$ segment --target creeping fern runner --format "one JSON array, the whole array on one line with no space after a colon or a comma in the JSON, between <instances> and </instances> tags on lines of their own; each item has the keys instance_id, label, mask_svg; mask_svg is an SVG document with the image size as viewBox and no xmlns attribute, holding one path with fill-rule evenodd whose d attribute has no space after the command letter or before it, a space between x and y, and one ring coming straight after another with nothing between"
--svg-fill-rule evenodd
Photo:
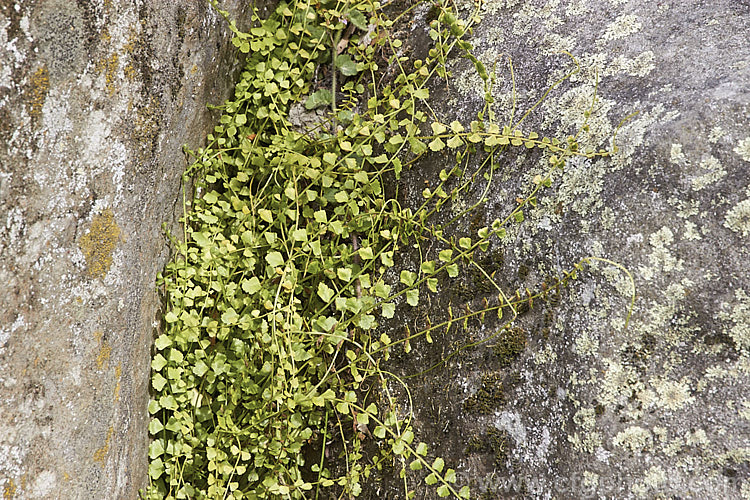
<instances>
[{"instance_id":1,"label":"creeping fern runner","mask_svg":"<svg viewBox=\"0 0 750 500\"><path fill-rule=\"evenodd\" d=\"M464 38L472 23L462 22L447 5L440 5L429 33L435 44L424 60L410 60L398 54L402 42L390 35L392 24L378 3L367 0L327 0L315 2L281 2L268 20L254 16L254 26L245 34L231 24L237 49L248 54L246 68L206 147L193 152L194 161L184 178L196 180L197 196L185 205L184 234L173 240L177 255L160 277L167 303L164 333L156 339L152 365L151 436L148 498L316 498L324 487L358 496L364 479L387 461L423 474L441 497L469 498L469 488L456 486L457 474L439 458L429 458L426 444L414 439L409 408L399 408L388 390L394 379L381 367L395 343L378 324L394 316L398 304L417 305L421 294L437 292L440 275L457 276L460 263L472 264L474 252L488 248L490 238L504 238L506 225L523 219L524 200L508 217L457 241L443 233L447 226L428 221L481 175L491 181L496 153L513 146L543 149L553 170L573 155L595 155L578 151L574 137L562 142L518 131L512 124L496 124L488 104L475 122L442 124L430 110L428 81L448 75L445 65L449 53L459 51L471 60L489 90L492 80ZM479 170L469 177L458 166L442 172L436 187L423 191L424 203L416 209L403 208L385 189L415 158L445 149L462 158L471 153L483 155ZM441 247L434 260L423 258L416 269L400 268L399 252L430 239ZM497 301L478 313L509 311L512 319L518 304L533 297L506 297L497 285ZM328 117L310 128L289 117L321 108ZM337 473L327 456L332 431L341 443ZM380 455L363 460L363 440L376 440ZM414 334L412 338L467 318L453 315L447 322ZM549 178L538 178L532 196L550 184ZM404 497L414 495L404 473ZM386 61L390 72L382 72L377 60Z\"/></svg>"}]
</instances>

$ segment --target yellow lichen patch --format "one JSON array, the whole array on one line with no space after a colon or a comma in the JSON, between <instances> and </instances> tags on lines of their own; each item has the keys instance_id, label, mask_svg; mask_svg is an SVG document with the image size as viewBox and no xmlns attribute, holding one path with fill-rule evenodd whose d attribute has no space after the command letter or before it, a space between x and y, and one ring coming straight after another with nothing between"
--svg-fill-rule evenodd
<instances>
[{"instance_id":1,"label":"yellow lichen patch","mask_svg":"<svg viewBox=\"0 0 750 500\"><path fill-rule=\"evenodd\" d=\"M100 59L96 65L96 69L99 73L103 73L105 77L105 85L109 94L113 95L116 90L115 84L117 80L116 73L119 66L119 57L116 52L109 57Z\"/></svg>"},{"instance_id":2,"label":"yellow lichen patch","mask_svg":"<svg viewBox=\"0 0 750 500\"><path fill-rule=\"evenodd\" d=\"M95 462L100 462L103 466L107 454L109 449L111 437L113 433L113 428L111 425L108 430L104 445L95 452L93 458Z\"/></svg>"},{"instance_id":3,"label":"yellow lichen patch","mask_svg":"<svg viewBox=\"0 0 750 500\"><path fill-rule=\"evenodd\" d=\"M134 63L137 58L137 54L145 49L145 44L137 28L131 26L130 29L127 41L122 48L124 53L129 60L128 61L124 68L125 77L132 81L136 79L138 72Z\"/></svg>"},{"instance_id":4,"label":"yellow lichen patch","mask_svg":"<svg viewBox=\"0 0 750 500\"><path fill-rule=\"evenodd\" d=\"M117 380L114 392L114 400L115 402L119 401L120 395L121 384L120 379L122 374L122 370L121 363L118 363L117 367L115 369L115 375Z\"/></svg>"},{"instance_id":5,"label":"yellow lichen patch","mask_svg":"<svg viewBox=\"0 0 750 500\"><path fill-rule=\"evenodd\" d=\"M98 369L102 369L104 363L108 361L110 357L112 349L110 345L105 341L104 341L102 345L98 356L97 357L96 361Z\"/></svg>"},{"instance_id":6,"label":"yellow lichen patch","mask_svg":"<svg viewBox=\"0 0 750 500\"><path fill-rule=\"evenodd\" d=\"M121 231L114 218L113 212L109 209L106 209L94 217L89 232L80 239L79 246L86 260L89 275L96 278L105 276L112 264L112 255L120 236Z\"/></svg>"},{"instance_id":7,"label":"yellow lichen patch","mask_svg":"<svg viewBox=\"0 0 750 500\"><path fill-rule=\"evenodd\" d=\"M13 480L11 480L13 479L9 480L4 489L3 496L4 499L13 499L15 496L17 488Z\"/></svg>"},{"instance_id":8,"label":"yellow lichen patch","mask_svg":"<svg viewBox=\"0 0 750 500\"><path fill-rule=\"evenodd\" d=\"M116 52L108 57L103 57L96 62L95 69L99 74L104 74L105 78L105 85L109 94L111 95L115 93L116 89L115 84L117 80L117 71L119 67L119 56ZM104 46L106 47L111 44L111 36L106 28L105 28L100 36Z\"/></svg>"},{"instance_id":9,"label":"yellow lichen patch","mask_svg":"<svg viewBox=\"0 0 750 500\"><path fill-rule=\"evenodd\" d=\"M28 113L33 117L40 117L44 103L49 90L49 74L46 66L41 66L31 77L29 83L30 87L27 94Z\"/></svg>"},{"instance_id":10,"label":"yellow lichen patch","mask_svg":"<svg viewBox=\"0 0 750 500\"><path fill-rule=\"evenodd\" d=\"M127 78L132 81L137 77L137 72L134 65L132 61L130 61L124 68L124 73L126 77Z\"/></svg>"}]
</instances>

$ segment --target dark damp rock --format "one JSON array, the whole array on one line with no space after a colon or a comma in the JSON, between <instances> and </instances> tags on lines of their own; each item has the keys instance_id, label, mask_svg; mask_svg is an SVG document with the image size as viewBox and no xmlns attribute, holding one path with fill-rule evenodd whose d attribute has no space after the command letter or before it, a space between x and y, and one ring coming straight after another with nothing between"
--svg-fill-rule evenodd
<instances>
[{"instance_id":1,"label":"dark damp rock","mask_svg":"<svg viewBox=\"0 0 750 500\"><path fill-rule=\"evenodd\" d=\"M482 21L471 38L477 56L489 70L497 62L493 94L498 124L509 122L514 99L516 121L557 81L576 67L568 52L574 55L581 69L555 88L524 121L520 129L563 138L589 125L579 136L581 147L609 148L615 134L619 152L610 159L570 161L502 244L494 246L504 259L494 275L509 296L517 295L524 305L513 326L529 331L525 347L507 366L491 351L506 344L496 339L462 352L414 383L415 424L436 455L444 457L479 497L506 498L524 491L524 498L717 498L743 498L750 494L750 402L746 388L750 379L750 55L750 4L745 2L558 0L497 0L482 4ZM484 212L458 224L457 233L468 235L473 220L503 219L532 188L531 178L547 173L547 159L535 151L511 151L504 154ZM449 64L454 76L431 89L441 121L470 121L482 104L483 84L466 58L456 58ZM498 322L490 318L468 323L435 340L444 350L428 347L404 361L403 374L413 373L416 362L428 368L462 346L496 335ZM609 259L627 268L635 282L636 303L627 328L626 319L633 289L626 273L602 261L593 261L563 286L550 286L552 279L587 256ZM420 186L452 161L435 153L404 174L402 185ZM502 471L484 445L487 428L506 433L513 444ZM448 296L458 311L478 293L476 283L457 277ZM417 54L424 45L428 11L419 9L410 45ZM525 290L550 290L543 300L524 301ZM485 188L482 184L458 202L470 206ZM501 398L487 389L487 373L495 374ZM447 306L446 299L432 307L433 322ZM436 493L419 485L416 497L434 498ZM515 69L516 96L508 68L509 56ZM475 6L465 1L464 16Z\"/></svg>"}]
</instances>

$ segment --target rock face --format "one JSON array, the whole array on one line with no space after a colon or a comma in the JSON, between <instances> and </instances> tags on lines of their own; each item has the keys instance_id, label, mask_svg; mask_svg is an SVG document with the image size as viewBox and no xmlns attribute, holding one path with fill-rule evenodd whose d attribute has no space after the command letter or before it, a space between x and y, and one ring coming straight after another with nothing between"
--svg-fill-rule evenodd
<instances>
[{"instance_id":1,"label":"rock face","mask_svg":"<svg viewBox=\"0 0 750 500\"><path fill-rule=\"evenodd\" d=\"M581 69L554 89L519 127L552 136L574 133L587 122L579 138L582 146L608 147L616 131L619 153L610 159L571 161L506 240L482 257L506 291L544 289L542 284L588 255L617 261L633 275L637 297L630 323L625 323L632 288L625 272L598 260L565 289L533 304L506 333L456 356L412 386L419 435L486 499L523 495L534 498L750 498L750 274L750 5L747 1L497 0L483 4L483 20L471 41L488 69L497 61L494 109L500 124L516 120L574 65L564 50L576 56ZM181 210L180 175L185 165L182 144L197 145L212 125L205 103L220 103L231 87L234 56L223 20L206 4L179 0L76 2L43 0L0 5L0 408L0 488L5 498L135 498L146 482L148 376L152 333L161 319L154 279L168 255L160 225ZM460 223L457 232L467 234L509 212L530 190L532 177L546 174L547 159L532 151L504 155L483 214ZM466 60L455 59L452 80L433 94L443 93L442 121L468 121L480 105L483 87ZM402 374L428 367L462 345L492 336L500 324L487 319L415 348L416 355L403 358ZM470 274L415 320L417 329L448 308L481 305L482 278ZM421 186L451 160L434 156L409 172L405 184ZM427 6L415 18L413 42L418 47L426 32ZM246 2L234 0L223 6L239 21L248 17ZM365 492L365 497L400 498L386 486ZM515 100L506 57L513 58L516 86Z\"/></svg>"},{"instance_id":2,"label":"rock face","mask_svg":"<svg viewBox=\"0 0 750 500\"><path fill-rule=\"evenodd\" d=\"M0 3L0 281L0 488L5 498L134 498L147 481L148 376L153 329L159 325L159 302L154 282L168 255L161 226L181 211L180 178L186 163L181 145L198 146L214 123L206 104L220 104L230 91L238 66L226 23L208 3L182 0L100 1L26 0ZM249 23L251 11L248 1L230 0L221 3L241 25Z\"/></svg>"},{"instance_id":3,"label":"rock face","mask_svg":"<svg viewBox=\"0 0 750 500\"><path fill-rule=\"evenodd\" d=\"M625 322L632 288L626 273L611 265L596 261L560 294L538 301L515 321L514 330L453 358L439 374L429 374L413 392L420 427L437 449L483 497L578 498L750 498L750 266L750 3L733 1L550 0L493 0L482 5L482 19L471 40L488 70L497 61L494 110L501 125L510 121L514 95L507 60L512 57L517 85L515 122L564 74L576 66L563 50L577 57L581 70L557 87L519 128L558 137L576 133L584 124L587 109L589 130L578 136L582 146L609 147L615 131L619 152L610 159L570 161L506 241L491 249L499 282L507 292L544 289L542 283L588 255L609 259L622 265L634 276L636 301L628 326ZM515 151L503 156L482 217L459 226L459 234L506 216L530 190L533 176L547 172L547 160L534 152ZM454 59L451 82L442 86L444 122L472 120L484 93L482 83L466 60ZM488 337L497 331L489 320L435 342L444 346L422 364L426 368L457 345ZM412 172L407 184L431 179L451 161L434 157ZM427 30L424 19L417 19L414 46ZM526 347L516 359L507 357L525 339Z\"/></svg>"}]
</instances>

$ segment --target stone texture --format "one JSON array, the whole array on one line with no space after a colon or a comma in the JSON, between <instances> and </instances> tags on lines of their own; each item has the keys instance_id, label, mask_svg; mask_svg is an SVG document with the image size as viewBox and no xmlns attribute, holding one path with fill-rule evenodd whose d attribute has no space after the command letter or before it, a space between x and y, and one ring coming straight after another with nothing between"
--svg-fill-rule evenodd
<instances>
[{"instance_id":1,"label":"stone texture","mask_svg":"<svg viewBox=\"0 0 750 500\"><path fill-rule=\"evenodd\" d=\"M182 145L200 146L215 119L205 104L221 104L231 89L238 66L225 20L206 2L150 0L126 1L25 0L0 3L0 281L0 486L4 498L134 498L146 482L148 380L152 335L160 320L159 301L153 281L169 256L161 226L181 211L180 178L186 163ZM243 27L252 13L248 1L228 0L220 3Z\"/></svg>"},{"instance_id":2,"label":"stone texture","mask_svg":"<svg viewBox=\"0 0 750 500\"><path fill-rule=\"evenodd\" d=\"M580 71L556 88L519 128L559 137L578 132L597 88L598 99L580 140L584 146L608 147L616 131L619 153L610 159L571 161L503 244L491 247L497 279L507 292L541 289L541 283L589 255L622 263L634 276L637 298L629 326L624 324L632 289L625 273L601 262L582 273L559 297L537 302L514 322L527 336L526 350L509 365L503 363L502 337L450 359L446 368L417 381L413 389L420 432L474 490L490 498L750 498L750 250L750 3L745 1L537 0L495 0L482 5L483 20L471 39L488 69L496 62L495 111L500 125L512 120L513 96L507 57L512 57L517 84L515 121L575 64L561 51L568 51L580 62ZM509 213L530 190L533 176L546 173L547 159L536 151L503 154L484 212L475 220L463 220L456 232L463 235ZM453 58L451 82L434 87L432 94L447 103L439 109L443 121L469 121L481 102L483 86L466 59ZM495 334L499 323L488 320L435 340L435 345L420 344L403 363L401 374L428 367L458 346ZM422 186L451 161L434 154L409 173L403 185ZM411 42L418 54L426 29L427 7L417 16ZM440 296L427 311L438 321L449 300ZM472 308L482 302L476 283L466 276ZM451 294L454 311L464 307L457 293ZM482 193L479 188L465 198L465 207ZM620 120L637 111L618 129Z\"/></svg>"}]
</instances>

